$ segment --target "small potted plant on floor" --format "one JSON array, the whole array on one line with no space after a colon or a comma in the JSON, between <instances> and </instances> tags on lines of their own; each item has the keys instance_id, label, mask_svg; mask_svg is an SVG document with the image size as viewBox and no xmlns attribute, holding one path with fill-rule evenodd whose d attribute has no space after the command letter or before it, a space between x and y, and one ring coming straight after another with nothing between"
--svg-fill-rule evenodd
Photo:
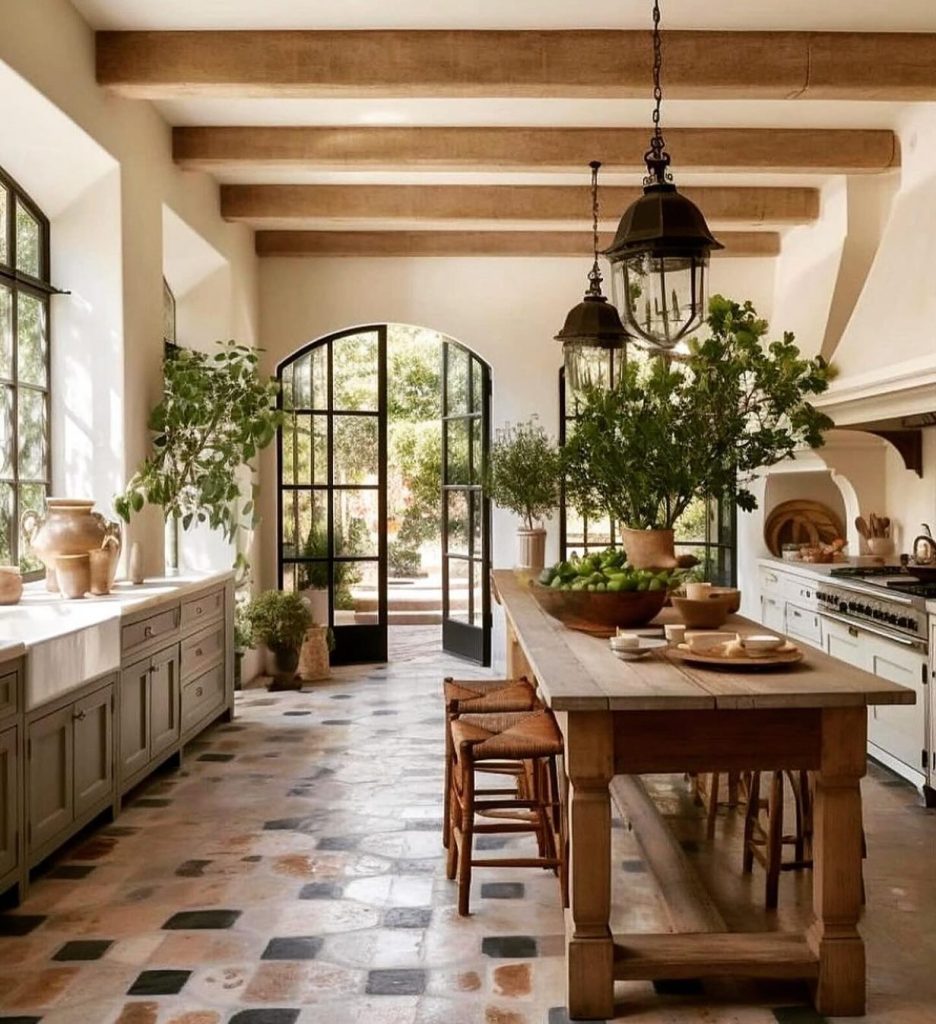
<instances>
[{"instance_id":1,"label":"small potted plant on floor","mask_svg":"<svg viewBox=\"0 0 936 1024\"><path fill-rule=\"evenodd\" d=\"M747 512L756 508L756 500L748 485L758 470L791 457L798 448L819 448L832 421L809 404L808 397L826 391L831 370L821 358L803 359L789 332L780 341L766 342L768 326L748 301L742 305L716 295L709 304L708 337L690 340L687 353L629 359L616 387L610 390L591 388L584 395L574 429L563 450L568 500L584 514L604 513L621 525L621 538L632 567L662 569L675 567L674 526L696 498L730 499Z\"/></svg>"},{"instance_id":2,"label":"small potted plant on floor","mask_svg":"<svg viewBox=\"0 0 936 1024\"><path fill-rule=\"evenodd\" d=\"M521 518L522 525L518 530L518 570L525 572L538 572L544 568L546 531L542 524L542 519L551 517L560 500L561 460L558 447L533 418L528 421L506 426L499 431L491 449L485 491L497 506L512 511Z\"/></svg>"},{"instance_id":3,"label":"small potted plant on floor","mask_svg":"<svg viewBox=\"0 0 936 1024\"><path fill-rule=\"evenodd\" d=\"M296 677L300 653L305 636L312 620L312 614L306 601L299 594L276 591L267 591L254 598L247 606L246 617L249 624L251 642L255 645L264 644L273 656L273 681L268 689L272 691L302 688Z\"/></svg>"}]
</instances>

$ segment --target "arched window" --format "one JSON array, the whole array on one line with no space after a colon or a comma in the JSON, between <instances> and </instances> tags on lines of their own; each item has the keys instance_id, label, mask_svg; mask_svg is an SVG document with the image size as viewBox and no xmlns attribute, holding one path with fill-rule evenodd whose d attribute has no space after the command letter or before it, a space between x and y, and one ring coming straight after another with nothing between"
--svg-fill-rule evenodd
<instances>
[{"instance_id":1,"label":"arched window","mask_svg":"<svg viewBox=\"0 0 936 1024\"><path fill-rule=\"evenodd\" d=\"M49 227L47 219L21 188L0 169L0 564L18 564L27 575L38 575L42 566L25 548L20 536L20 521L27 510L43 511L51 479L49 404L49 297L52 290L49 283Z\"/></svg>"}]
</instances>

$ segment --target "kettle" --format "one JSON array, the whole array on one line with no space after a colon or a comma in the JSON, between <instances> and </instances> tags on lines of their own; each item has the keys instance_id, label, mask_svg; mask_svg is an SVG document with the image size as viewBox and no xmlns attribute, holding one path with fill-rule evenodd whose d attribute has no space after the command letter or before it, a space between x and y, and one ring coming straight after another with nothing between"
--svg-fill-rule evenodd
<instances>
[{"instance_id":1,"label":"kettle","mask_svg":"<svg viewBox=\"0 0 936 1024\"><path fill-rule=\"evenodd\" d=\"M936 564L936 542L928 525L924 523L922 527L925 532L914 539L912 546L912 559L914 564L921 565L929 565Z\"/></svg>"}]
</instances>

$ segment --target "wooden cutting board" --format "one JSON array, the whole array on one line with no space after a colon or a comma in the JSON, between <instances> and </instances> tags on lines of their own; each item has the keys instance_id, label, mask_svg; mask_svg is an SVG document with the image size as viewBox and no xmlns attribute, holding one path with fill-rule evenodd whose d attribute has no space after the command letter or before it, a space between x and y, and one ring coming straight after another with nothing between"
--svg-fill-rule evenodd
<instances>
[{"instance_id":1,"label":"wooden cutting board","mask_svg":"<svg viewBox=\"0 0 936 1024\"><path fill-rule=\"evenodd\" d=\"M685 643L669 647L666 653L675 659L696 664L708 665L722 669L740 669L746 671L755 671L783 665L793 664L803 660L803 652L793 644L788 642L774 653L757 657L728 657L711 654L703 654L692 652Z\"/></svg>"},{"instance_id":2,"label":"wooden cutting board","mask_svg":"<svg viewBox=\"0 0 936 1024\"><path fill-rule=\"evenodd\" d=\"M837 513L821 502L803 499L784 502L775 507L767 518L764 530L765 543L773 555L781 557L782 547L786 543L815 545L829 544L837 538L846 536L843 524Z\"/></svg>"}]
</instances>

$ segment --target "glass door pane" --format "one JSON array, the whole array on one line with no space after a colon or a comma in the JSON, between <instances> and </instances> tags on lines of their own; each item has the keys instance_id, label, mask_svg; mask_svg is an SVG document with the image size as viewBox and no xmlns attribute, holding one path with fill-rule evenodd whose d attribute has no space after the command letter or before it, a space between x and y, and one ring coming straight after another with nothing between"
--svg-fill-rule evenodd
<instances>
[{"instance_id":1,"label":"glass door pane","mask_svg":"<svg viewBox=\"0 0 936 1024\"><path fill-rule=\"evenodd\" d=\"M443 344L442 445L442 535L443 645L445 650L488 665L490 661L490 593L488 583L490 568L489 503L483 494L481 483L488 452L490 431L490 371L488 366L467 350L451 341Z\"/></svg>"},{"instance_id":2,"label":"glass door pane","mask_svg":"<svg viewBox=\"0 0 936 1024\"><path fill-rule=\"evenodd\" d=\"M283 408L289 412L279 437L280 514L278 527L281 587L306 593L320 617L335 630L336 647L331 658L334 664L387 660L386 542L386 328L382 326L343 332L323 340L301 352L280 369Z\"/></svg>"}]
</instances>

